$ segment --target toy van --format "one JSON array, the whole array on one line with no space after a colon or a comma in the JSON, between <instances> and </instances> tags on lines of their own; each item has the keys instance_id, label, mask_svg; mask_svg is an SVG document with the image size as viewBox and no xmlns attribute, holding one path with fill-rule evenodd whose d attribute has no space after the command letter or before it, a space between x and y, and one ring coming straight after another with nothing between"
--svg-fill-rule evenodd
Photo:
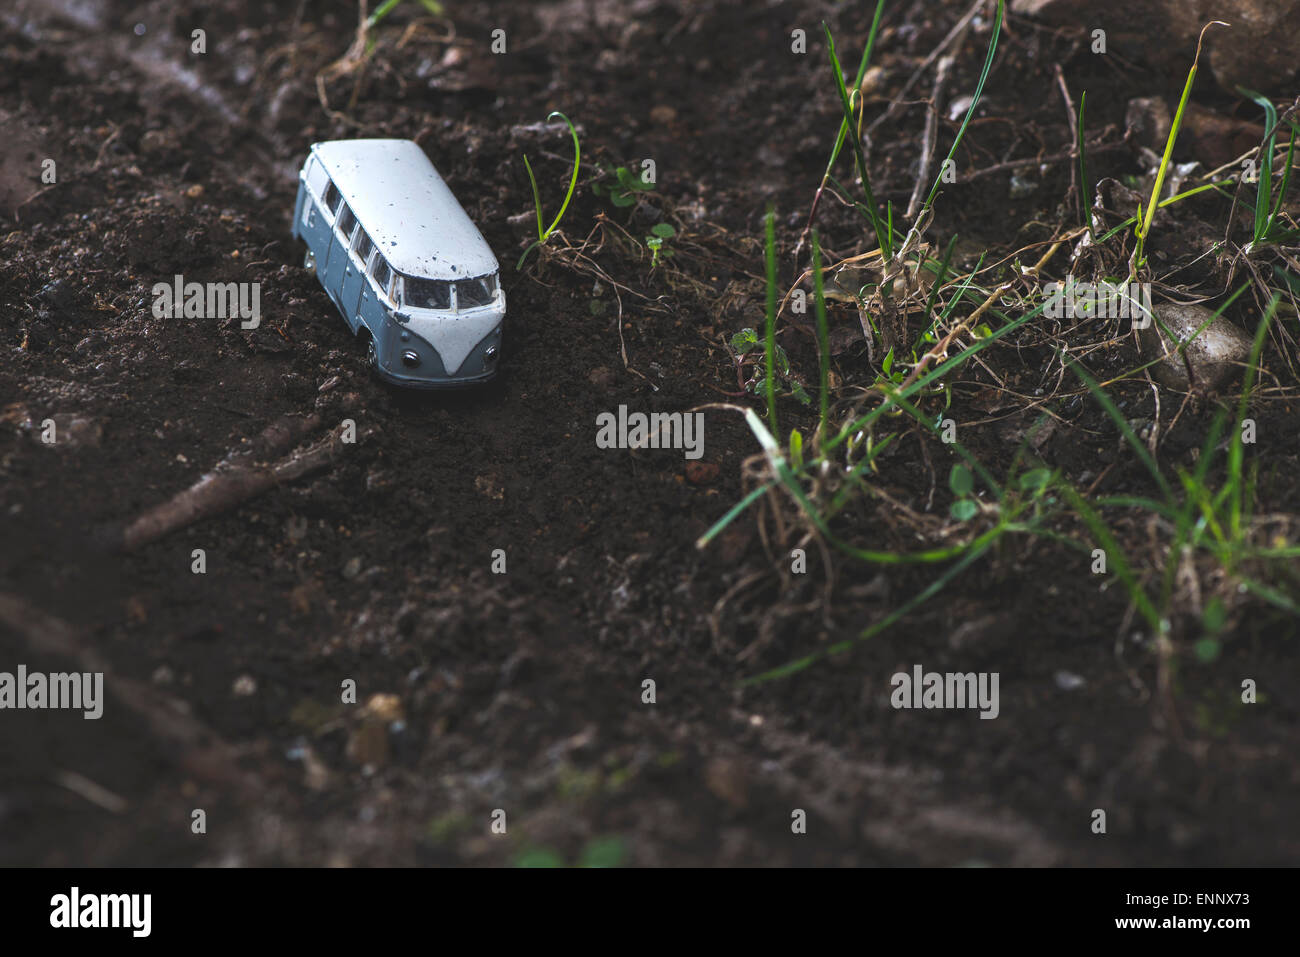
<instances>
[{"instance_id":1,"label":"toy van","mask_svg":"<svg viewBox=\"0 0 1300 957\"><path fill-rule=\"evenodd\" d=\"M500 350L506 299L499 283L499 264L492 251L421 148L410 139L361 139L313 143L300 174L292 234L307 244L304 266L312 269L354 333L367 341L369 363L381 379L405 387L432 388L476 384L495 377Z\"/></svg>"}]
</instances>

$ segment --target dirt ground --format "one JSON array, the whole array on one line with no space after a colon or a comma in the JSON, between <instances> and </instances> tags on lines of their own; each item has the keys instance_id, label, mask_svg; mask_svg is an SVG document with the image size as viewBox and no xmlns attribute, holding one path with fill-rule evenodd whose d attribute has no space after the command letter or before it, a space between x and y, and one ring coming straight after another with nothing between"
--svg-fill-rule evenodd
<instances>
[{"instance_id":1,"label":"dirt ground","mask_svg":"<svg viewBox=\"0 0 1300 957\"><path fill-rule=\"evenodd\" d=\"M934 567L872 566L810 550L803 580L778 572L789 563L750 512L704 550L694 542L748 490L744 463L760 451L739 414L707 410L705 455L597 448L596 416L619 409L676 412L712 402L761 404L741 392L727 343L741 327L763 328L763 214L775 207L783 289L798 278L793 254L840 118L819 24L826 19L851 70L869 29L872 4L563 0L559 2L447 2L439 19L411 0L378 24L364 68L330 72L357 31L353 3L19 1L0 12L0 496L0 669L68 670L65 636L111 671L104 717L19 710L0 714L0 862L41 865L1127 865L1289 863L1300 855L1297 622L1261 603L1234 607L1222 655L1210 666L1184 656L1163 690L1155 656L1120 587L1101 588L1074 551L1040 538L1010 538L914 613L847 653L780 680L742 686L751 675L857 634L934 580ZM499 256L508 305L501 377L489 388L411 395L380 384L289 234L298 170L311 142L364 136L413 138L422 145ZM1178 94L1185 73L1090 56L1076 38L1012 17L959 161L962 171L1070 150L1071 132L1053 67L1088 98L1088 128L1115 146L1091 156L1097 178L1138 171L1122 140L1129 97ZM103 532L182 490L281 415L353 417L361 438L330 466L126 554L102 548ZM993 259L1047 237L1068 209L1071 163L1045 164L960 181L937 202L933 242ZM967 3L890 4L877 46L876 116L967 9ZM1141 472L1093 402L1076 399L1038 451L1077 478L1137 482ZM889 676L913 668L1000 673L1000 715L893 709ZM194 282L260 282L262 323L153 318L151 287L178 274ZM987 403L985 373L971 366L954 386L956 418L985 462L1006 468L1034 411ZM915 178L928 74L872 140L877 197L905 206ZM1257 410L1270 453L1259 483L1268 510L1299 512L1296 405L1280 397ZM947 462L905 437L876 480L915 514L946 514ZM526 152L550 216L567 186L570 141L550 110L574 120L583 144L582 179L557 241L514 269L534 227ZM836 305L833 370L841 390L872 384L881 356L869 356L853 310ZM657 189L629 212L591 190L603 167L654 158ZM988 352L993 368L1032 398L1052 348L1030 335ZM862 218L831 201L818 219L824 244L843 257L866 248ZM920 536L867 506L845 520L875 548L912 549ZM973 90L990 31L984 16L959 48L949 94ZM780 337L810 392L817 381L815 340L794 323ZM1175 455L1200 444L1212 410L1194 405L1165 439ZM657 220L675 225L670 256L653 265L643 240ZM1198 88L1198 102L1257 123L1222 93ZM1093 356L1099 377L1135 364L1118 350ZM1150 415L1151 389L1133 385L1125 414ZM785 397L784 420L806 426L812 413ZM1260 704L1238 705L1242 679L1259 681ZM66 440L45 446L40 424L52 417ZM793 29L807 30L809 53L791 52ZM191 53L191 30L206 30L206 53ZM57 184L40 182L44 159L56 161ZM1093 809L1107 811L1107 833L1093 833ZM807 833L792 833L793 810L807 812Z\"/></svg>"}]
</instances>

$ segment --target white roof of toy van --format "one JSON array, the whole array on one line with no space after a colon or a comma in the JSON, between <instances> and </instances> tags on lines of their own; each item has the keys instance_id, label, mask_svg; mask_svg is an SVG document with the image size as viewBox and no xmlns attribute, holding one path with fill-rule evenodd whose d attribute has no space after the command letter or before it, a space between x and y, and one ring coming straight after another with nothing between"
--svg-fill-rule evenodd
<instances>
[{"instance_id":1,"label":"white roof of toy van","mask_svg":"<svg viewBox=\"0 0 1300 957\"><path fill-rule=\"evenodd\" d=\"M469 218L421 148L412 140L388 139L358 139L315 143L311 148L374 243L394 270L412 276L445 280L469 279L496 272L500 265L479 230Z\"/></svg>"}]
</instances>

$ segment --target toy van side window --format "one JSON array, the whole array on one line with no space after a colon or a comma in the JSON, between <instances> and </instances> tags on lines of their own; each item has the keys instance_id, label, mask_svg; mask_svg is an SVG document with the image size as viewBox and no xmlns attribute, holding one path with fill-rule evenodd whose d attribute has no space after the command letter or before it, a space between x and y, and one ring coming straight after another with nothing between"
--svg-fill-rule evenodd
<instances>
[{"instance_id":1,"label":"toy van side window","mask_svg":"<svg viewBox=\"0 0 1300 957\"><path fill-rule=\"evenodd\" d=\"M371 268L371 274L383 295L388 295L392 273L391 269L384 258L382 254L377 254L374 258Z\"/></svg>"},{"instance_id":2,"label":"toy van side window","mask_svg":"<svg viewBox=\"0 0 1300 957\"><path fill-rule=\"evenodd\" d=\"M316 199L323 200L327 191L332 185L329 180L328 175L321 163L313 157L309 163L306 178L307 185Z\"/></svg>"},{"instance_id":3,"label":"toy van side window","mask_svg":"<svg viewBox=\"0 0 1300 957\"><path fill-rule=\"evenodd\" d=\"M357 220L350 207L344 204L336 222L336 226L343 241L345 246L350 246L351 238L353 233L357 226Z\"/></svg>"},{"instance_id":4,"label":"toy van side window","mask_svg":"<svg viewBox=\"0 0 1300 957\"><path fill-rule=\"evenodd\" d=\"M358 230L356 244L355 244L357 256L361 262L364 269L375 247L363 228Z\"/></svg>"},{"instance_id":5,"label":"toy van side window","mask_svg":"<svg viewBox=\"0 0 1300 957\"><path fill-rule=\"evenodd\" d=\"M324 197L324 206L331 215L337 215L342 200L342 196L336 185L330 180L326 189Z\"/></svg>"}]
</instances>

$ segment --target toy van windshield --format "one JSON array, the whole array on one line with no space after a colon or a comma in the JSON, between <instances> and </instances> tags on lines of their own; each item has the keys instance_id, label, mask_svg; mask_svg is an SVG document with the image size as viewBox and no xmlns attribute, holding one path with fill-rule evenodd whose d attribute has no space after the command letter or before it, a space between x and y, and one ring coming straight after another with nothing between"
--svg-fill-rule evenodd
<instances>
[{"instance_id":1,"label":"toy van windshield","mask_svg":"<svg viewBox=\"0 0 1300 957\"><path fill-rule=\"evenodd\" d=\"M379 377L396 385L418 388L455 387L485 382L496 376L506 306L495 255L421 148L409 139L362 139L314 143L300 172L292 235L306 242L305 267L312 269L354 334L365 341L370 365Z\"/></svg>"}]
</instances>

